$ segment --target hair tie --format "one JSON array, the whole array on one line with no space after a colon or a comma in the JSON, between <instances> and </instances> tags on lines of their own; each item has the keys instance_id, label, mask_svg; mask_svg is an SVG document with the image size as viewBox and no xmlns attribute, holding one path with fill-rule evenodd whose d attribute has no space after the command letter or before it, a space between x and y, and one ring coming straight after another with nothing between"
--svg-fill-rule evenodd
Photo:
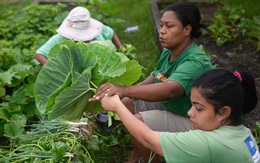
<instances>
[{"instance_id":1,"label":"hair tie","mask_svg":"<svg viewBox=\"0 0 260 163\"><path fill-rule=\"evenodd\" d=\"M241 84L242 82L242 78L240 73L236 71L235 70L234 74L238 79Z\"/></svg>"}]
</instances>

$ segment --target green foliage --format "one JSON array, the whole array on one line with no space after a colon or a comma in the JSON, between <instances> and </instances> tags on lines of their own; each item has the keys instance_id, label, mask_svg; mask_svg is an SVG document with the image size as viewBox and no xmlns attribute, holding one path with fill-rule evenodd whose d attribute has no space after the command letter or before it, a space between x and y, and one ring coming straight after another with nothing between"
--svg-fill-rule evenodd
<instances>
[{"instance_id":1,"label":"green foliage","mask_svg":"<svg viewBox=\"0 0 260 163\"><path fill-rule=\"evenodd\" d=\"M26 124L31 123L30 120L36 116L33 90L36 77L41 67L39 64L34 58L33 54L36 48L55 32L55 28L60 24L63 18L57 14L66 6L60 4L56 6L44 5L35 5L29 6L20 11L9 11L8 13L1 15L0 26L0 49L1 47L0 56L0 98L1 103L0 106L0 121L3 128L2 132L0 132L0 137L4 136L12 139L16 139L24 133Z\"/></svg>"},{"instance_id":2,"label":"green foliage","mask_svg":"<svg viewBox=\"0 0 260 163\"><path fill-rule=\"evenodd\" d=\"M34 95L34 84L38 74L41 69L41 65L35 60L33 55L37 48L50 38L69 11L63 11L65 5L60 4L56 5L27 5L25 9L9 10L5 10L0 16L0 103L0 137L1 141L0 156L0 162L73 162L94 162L85 147L90 138L83 137L76 134L82 130L68 131L60 124L56 126L44 123L45 128L41 128L40 125L30 125L38 122L39 114L35 112L36 109ZM103 11L104 15L101 20L108 23L115 24L121 21L120 19L113 19L113 16L106 14L104 9ZM98 142L99 151L103 151L111 152L110 147L102 145L102 142ZM97 9L94 0L92 6L92 12ZM113 136L117 135L119 140L123 137L116 132ZM114 160L118 160L118 157L113 157ZM48 129L45 127L51 127L53 130ZM102 15L101 11L96 13ZM22 137L25 141L20 141ZM121 140L117 141L124 144ZM105 2L100 0L99 3ZM34 127L38 128L37 132ZM103 136L95 136L98 138ZM95 151L91 154L95 155ZM108 148L103 150L103 147ZM112 138L108 140L114 140Z\"/></svg>"},{"instance_id":3,"label":"green foliage","mask_svg":"<svg viewBox=\"0 0 260 163\"><path fill-rule=\"evenodd\" d=\"M213 20L213 22L209 27L210 34L215 40L218 46L222 46L227 43L233 41L237 38L246 36L245 42L246 41L251 42L256 45L257 51L259 51L260 49L260 16L255 16L252 18L247 18L243 17L243 15L245 11L241 5L237 6L230 6L229 4L225 3L222 2L218 8L218 9Z\"/></svg>"},{"instance_id":4,"label":"green foliage","mask_svg":"<svg viewBox=\"0 0 260 163\"><path fill-rule=\"evenodd\" d=\"M237 7L233 7L226 5L219 7L217 13L216 11L215 16L213 20L213 24L209 26L210 34L215 40L218 46L221 46L228 42L232 42L233 41L238 37L239 33L238 24L240 20L241 13L245 12L244 11L241 6Z\"/></svg>"},{"instance_id":5,"label":"green foliage","mask_svg":"<svg viewBox=\"0 0 260 163\"><path fill-rule=\"evenodd\" d=\"M252 129L251 130L255 138L256 142L260 148L260 122L256 122L256 127Z\"/></svg>"},{"instance_id":6,"label":"green foliage","mask_svg":"<svg viewBox=\"0 0 260 163\"><path fill-rule=\"evenodd\" d=\"M84 137L75 134L70 131L62 129L58 132L54 133L49 133L48 135L40 137L39 139L34 139L30 141L25 142L21 142L15 146L13 151L9 152L6 150L0 150L0 162L43 162L41 163L48 162L52 162L56 163L61 162L77 162L92 163L94 162L89 154L87 149L83 145L86 140L88 140L88 137Z\"/></svg>"},{"instance_id":7,"label":"green foliage","mask_svg":"<svg viewBox=\"0 0 260 163\"><path fill-rule=\"evenodd\" d=\"M35 103L33 90L35 81L41 67L35 60L33 54L39 46L43 44L54 32L68 12L62 12L64 5L29 5L33 0L27 0L25 1L20 1L19 5L23 4L26 8L22 10L18 7L14 5L6 7L1 6L0 25L0 110L0 136L1 140L0 157L0 162L88 162L118 162L123 162L125 158L129 155L131 148L130 136L122 125L114 130L112 133L106 133L102 130L95 129L95 133L90 137L79 136L77 132L68 131L59 125L55 126L45 123L44 127L52 127L52 132L45 128L40 128L39 125L34 126L46 133L37 132L37 136L32 136L27 130L34 131L32 126L27 124L36 123L35 118ZM106 0L80 0L78 3L83 5L88 1L88 7L93 17L100 20L106 24L111 25L116 32L123 43L132 43L136 50L133 58L138 60L146 68L144 73L149 74L155 65L158 54L158 50L155 44L153 26L150 19L149 6L150 1L139 1L135 3L123 0L106 2ZM238 28L242 34L249 37L248 41L258 42L257 48L259 45L259 16L252 21L245 19L239 19ZM134 25L139 25L139 31L132 33L124 33L124 29ZM259 145L259 123L257 123L257 127L253 132ZM253 3L242 0L244 4L252 4L258 10L254 10L258 13L259 7ZM31 139L20 143L18 138L26 138ZM251 7L247 11L251 12ZM233 0L238 2L241 0ZM81 129L79 133L83 133ZM15 9L10 10L10 7Z\"/></svg>"},{"instance_id":8,"label":"green foliage","mask_svg":"<svg viewBox=\"0 0 260 163\"><path fill-rule=\"evenodd\" d=\"M99 163L118 162L125 162L125 159L129 156L131 151L133 147L132 143L131 138L123 124L119 124L112 132L108 132L104 130L96 130L87 145L86 145L89 152L92 157L92 159Z\"/></svg>"},{"instance_id":9,"label":"green foliage","mask_svg":"<svg viewBox=\"0 0 260 163\"><path fill-rule=\"evenodd\" d=\"M244 19L242 20L240 25L239 27L242 31L245 36L247 36L246 41L251 42L255 45L256 45L257 51L259 51L260 49L260 16L257 16L253 17L253 19Z\"/></svg>"},{"instance_id":10,"label":"green foliage","mask_svg":"<svg viewBox=\"0 0 260 163\"><path fill-rule=\"evenodd\" d=\"M78 43L68 40L54 46L50 53L50 57L46 65L41 70L37 78L35 85L35 96L38 109L40 113L48 113L50 119L56 118L60 116L68 120L75 121L79 120L82 116L84 111L93 112L102 112L104 111L98 102L89 103L88 99L94 95L97 86L109 81L114 83L118 83L124 85L131 85L139 79L141 75L141 67L136 60L130 60L122 53L116 52L112 47L112 50L107 42L104 46L98 42L88 43L88 44L80 42ZM113 45L111 41L109 45Z\"/></svg>"},{"instance_id":11,"label":"green foliage","mask_svg":"<svg viewBox=\"0 0 260 163\"><path fill-rule=\"evenodd\" d=\"M156 42L154 35L155 27L152 22L150 10L150 2L152 2L148 0L144 0L136 1L134 4L133 1L119 0L109 1L111 7L106 11L113 17L120 18L124 20L124 22L120 23L115 26L112 26L118 35L123 44L132 44L136 49L134 52L134 58L139 61L140 65L144 66L143 72L144 76L141 78L143 79L150 75L153 70L160 55ZM124 32L127 27L136 26L140 27L138 31L132 33L128 33Z\"/></svg>"}]
</instances>

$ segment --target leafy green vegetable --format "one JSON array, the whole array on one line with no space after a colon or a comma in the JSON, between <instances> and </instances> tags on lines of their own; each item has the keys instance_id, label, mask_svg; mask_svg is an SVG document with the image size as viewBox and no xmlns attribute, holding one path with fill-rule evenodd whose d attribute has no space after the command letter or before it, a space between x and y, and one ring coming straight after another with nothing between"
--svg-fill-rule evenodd
<instances>
[{"instance_id":1,"label":"leafy green vegetable","mask_svg":"<svg viewBox=\"0 0 260 163\"><path fill-rule=\"evenodd\" d=\"M54 119L58 117L61 117L67 120L76 121L82 117L84 111L100 113L104 111L99 102L93 102L89 103L87 100L93 96L98 86L108 81L124 85L131 85L139 79L142 73L141 71L141 67L136 60L130 60L122 53L115 51L114 46L106 41L104 45L100 42L95 42L88 44L81 42L76 43L72 41L68 40L54 46L51 50L49 56L49 61L42 68L36 80L35 87L35 98L37 107L40 113L47 114L49 119Z\"/></svg>"}]
</instances>

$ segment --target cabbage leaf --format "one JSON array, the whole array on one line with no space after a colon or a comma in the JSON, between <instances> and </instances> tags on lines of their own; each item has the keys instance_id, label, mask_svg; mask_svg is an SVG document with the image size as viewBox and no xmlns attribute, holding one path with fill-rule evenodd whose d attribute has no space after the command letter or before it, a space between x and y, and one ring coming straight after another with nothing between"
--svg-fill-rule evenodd
<instances>
[{"instance_id":1,"label":"cabbage leaf","mask_svg":"<svg viewBox=\"0 0 260 163\"><path fill-rule=\"evenodd\" d=\"M107 41L104 45L99 42L88 43L80 42L76 43L72 41L68 40L54 46L50 51L48 61L41 69L37 77L35 84L35 100L38 111L42 114L47 114L49 119L54 119L60 117L72 121L76 121L80 119L85 111L99 113L104 111L99 102L88 102L88 99L93 96L98 86L106 82L111 82L123 85L131 85L139 79L142 73L141 70L142 68L136 60L130 60L122 53L115 51L114 47L110 46Z\"/></svg>"}]
</instances>

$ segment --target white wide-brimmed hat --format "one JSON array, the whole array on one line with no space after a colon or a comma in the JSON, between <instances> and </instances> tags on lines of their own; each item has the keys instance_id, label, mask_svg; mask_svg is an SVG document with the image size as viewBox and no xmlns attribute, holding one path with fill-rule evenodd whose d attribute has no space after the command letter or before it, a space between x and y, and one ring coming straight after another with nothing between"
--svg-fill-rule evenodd
<instances>
[{"instance_id":1,"label":"white wide-brimmed hat","mask_svg":"<svg viewBox=\"0 0 260 163\"><path fill-rule=\"evenodd\" d=\"M72 9L69 14L64 20L60 26L56 31L61 35L67 38L72 39L76 41L87 41L91 40L100 34L102 30L103 26L104 25L100 22L92 18L91 17L89 12L86 8L82 7L76 7Z\"/></svg>"}]
</instances>

